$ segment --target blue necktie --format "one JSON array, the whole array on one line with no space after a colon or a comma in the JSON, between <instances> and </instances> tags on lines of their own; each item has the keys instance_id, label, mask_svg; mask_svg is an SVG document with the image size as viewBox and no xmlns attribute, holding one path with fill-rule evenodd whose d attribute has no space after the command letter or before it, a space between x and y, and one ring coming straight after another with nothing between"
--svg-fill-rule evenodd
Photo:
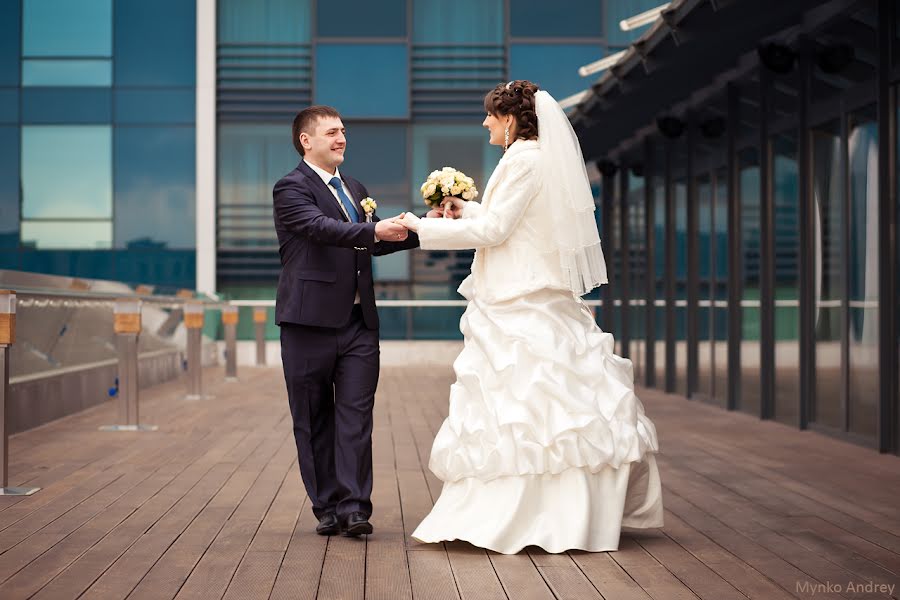
<instances>
[{"instance_id":1,"label":"blue necktie","mask_svg":"<svg viewBox=\"0 0 900 600\"><path fill-rule=\"evenodd\" d=\"M335 188L339 198L346 209L351 221L355 223L359 222L358 212L350 199L344 191L342 185L342 180L338 177L333 177L329 183Z\"/></svg>"}]
</instances>

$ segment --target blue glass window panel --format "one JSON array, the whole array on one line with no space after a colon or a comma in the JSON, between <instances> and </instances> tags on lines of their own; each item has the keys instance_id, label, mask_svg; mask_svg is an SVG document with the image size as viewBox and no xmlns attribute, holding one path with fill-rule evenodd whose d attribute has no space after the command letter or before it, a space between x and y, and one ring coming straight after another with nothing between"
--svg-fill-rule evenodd
<instances>
[{"instance_id":1,"label":"blue glass window panel","mask_svg":"<svg viewBox=\"0 0 900 600\"><path fill-rule=\"evenodd\" d=\"M417 43L489 43L502 44L504 40L504 21L503 0L458 0L450 3L445 0L413 0L413 41Z\"/></svg>"},{"instance_id":2,"label":"blue glass window panel","mask_svg":"<svg viewBox=\"0 0 900 600\"><path fill-rule=\"evenodd\" d=\"M115 14L115 86L190 86L195 83L196 63L196 2L180 0L157 0L150 2L143 0L117 0Z\"/></svg>"},{"instance_id":3,"label":"blue glass window panel","mask_svg":"<svg viewBox=\"0 0 900 600\"><path fill-rule=\"evenodd\" d=\"M194 89L173 89L169 90L147 89L116 89L114 93L115 103L114 102L115 122L126 124L152 124L156 123L177 124L195 124L195 103L196 95Z\"/></svg>"},{"instance_id":4,"label":"blue glass window panel","mask_svg":"<svg viewBox=\"0 0 900 600\"><path fill-rule=\"evenodd\" d=\"M19 204L19 126L0 126L0 248L7 247L15 247L18 242Z\"/></svg>"},{"instance_id":5,"label":"blue glass window panel","mask_svg":"<svg viewBox=\"0 0 900 600\"><path fill-rule=\"evenodd\" d=\"M23 270L48 274L95 279L114 280L113 255L112 251L80 250L54 251L26 250L21 253L21 265Z\"/></svg>"},{"instance_id":6,"label":"blue glass window panel","mask_svg":"<svg viewBox=\"0 0 900 600\"><path fill-rule=\"evenodd\" d=\"M400 124L375 124L349 123L347 127L347 149L345 161L340 169L365 185L371 197L379 204L378 216L392 216L381 206L391 205L398 206L402 210L408 209L409 185L407 150L407 126Z\"/></svg>"},{"instance_id":7,"label":"blue glass window panel","mask_svg":"<svg viewBox=\"0 0 900 600\"><path fill-rule=\"evenodd\" d=\"M8 246L7 238L11 237L8 234L0 233L0 269L11 270L22 270L20 262L20 254L18 250L3 250L3 248ZM18 233L16 233L14 241L16 245L18 242Z\"/></svg>"},{"instance_id":8,"label":"blue glass window panel","mask_svg":"<svg viewBox=\"0 0 900 600\"><path fill-rule=\"evenodd\" d=\"M452 166L462 171L474 179L477 188L482 195L487 181L500 159L502 152L502 147L490 145L488 131L479 125L418 124L413 126L412 147L412 171L411 194L413 211L420 215L427 210L419 190L421 185L431 171L447 166Z\"/></svg>"},{"instance_id":9,"label":"blue glass window panel","mask_svg":"<svg viewBox=\"0 0 900 600\"><path fill-rule=\"evenodd\" d=\"M220 205L255 204L265 207L271 219L272 185L295 168L301 159L291 143L291 131L289 122L283 125L222 123L219 128L217 144L218 158L218 197Z\"/></svg>"},{"instance_id":10,"label":"blue glass window panel","mask_svg":"<svg viewBox=\"0 0 900 600\"><path fill-rule=\"evenodd\" d=\"M381 0L377 3L370 0L329 0L317 2L317 36L325 37L406 37L406 0Z\"/></svg>"},{"instance_id":11,"label":"blue glass window panel","mask_svg":"<svg viewBox=\"0 0 900 600\"><path fill-rule=\"evenodd\" d=\"M602 7L604 3L599 0L556 0L552 2L529 0L510 0L510 27L512 36L523 37L600 37L603 33Z\"/></svg>"},{"instance_id":12,"label":"blue glass window panel","mask_svg":"<svg viewBox=\"0 0 900 600\"><path fill-rule=\"evenodd\" d=\"M409 60L407 44L319 44L316 51L316 103L334 106L346 117L407 117L409 112L409 83L408 78Z\"/></svg>"},{"instance_id":13,"label":"blue glass window panel","mask_svg":"<svg viewBox=\"0 0 900 600\"><path fill-rule=\"evenodd\" d=\"M0 3L0 86L15 86L19 85L20 30L20 0L6 0Z\"/></svg>"},{"instance_id":14,"label":"blue glass window panel","mask_svg":"<svg viewBox=\"0 0 900 600\"><path fill-rule=\"evenodd\" d=\"M24 0L23 13L23 55L29 57L44 56L57 57L66 56L89 57L97 56L110 57L112 50L112 0Z\"/></svg>"},{"instance_id":15,"label":"blue glass window panel","mask_svg":"<svg viewBox=\"0 0 900 600\"><path fill-rule=\"evenodd\" d=\"M24 126L22 130L22 169L23 219L63 219L68 218L91 219L104 219L112 217L111 130L110 126Z\"/></svg>"},{"instance_id":16,"label":"blue glass window panel","mask_svg":"<svg viewBox=\"0 0 900 600\"><path fill-rule=\"evenodd\" d=\"M115 253L115 280L134 285L145 284L157 286L163 286L175 289L181 288L194 289L196 278L196 256L194 250L120 250Z\"/></svg>"},{"instance_id":17,"label":"blue glass window panel","mask_svg":"<svg viewBox=\"0 0 900 600\"><path fill-rule=\"evenodd\" d=\"M111 94L110 88L31 88L22 90L22 121L31 124L92 124L109 123L112 117Z\"/></svg>"},{"instance_id":18,"label":"blue glass window panel","mask_svg":"<svg viewBox=\"0 0 900 600\"><path fill-rule=\"evenodd\" d=\"M649 25L629 31L622 31L619 25L620 21L637 15L662 4L661 0L616 0L605 2L606 12L604 21L605 37L608 44L625 47L635 40L648 30Z\"/></svg>"},{"instance_id":19,"label":"blue glass window panel","mask_svg":"<svg viewBox=\"0 0 900 600\"><path fill-rule=\"evenodd\" d=\"M123 127L115 128L115 173L114 177L115 209L115 244L116 248L133 247L162 247L193 248L195 243L195 132L193 127Z\"/></svg>"},{"instance_id":20,"label":"blue glass window panel","mask_svg":"<svg viewBox=\"0 0 900 600\"><path fill-rule=\"evenodd\" d=\"M220 43L246 43L251 42L278 43L308 43L310 39L311 0L219 0L217 13L218 21L218 38Z\"/></svg>"},{"instance_id":21,"label":"blue glass window panel","mask_svg":"<svg viewBox=\"0 0 900 600\"><path fill-rule=\"evenodd\" d=\"M112 221L33 221L23 220L21 224L21 242L23 246L38 249L107 249L112 247Z\"/></svg>"},{"instance_id":22,"label":"blue glass window panel","mask_svg":"<svg viewBox=\"0 0 900 600\"><path fill-rule=\"evenodd\" d=\"M17 89L4 89L0 88L0 123L19 123L19 95Z\"/></svg>"},{"instance_id":23,"label":"blue glass window panel","mask_svg":"<svg viewBox=\"0 0 900 600\"><path fill-rule=\"evenodd\" d=\"M606 54L599 45L581 44L512 44L510 50L510 79L527 79L536 83L558 100L586 89L592 81L577 74L579 67L602 58Z\"/></svg>"},{"instance_id":24,"label":"blue glass window panel","mask_svg":"<svg viewBox=\"0 0 900 600\"><path fill-rule=\"evenodd\" d=\"M112 82L112 65L109 59L80 60L62 59L57 60L49 59L24 59L23 63L22 86L94 87L110 86Z\"/></svg>"}]
</instances>

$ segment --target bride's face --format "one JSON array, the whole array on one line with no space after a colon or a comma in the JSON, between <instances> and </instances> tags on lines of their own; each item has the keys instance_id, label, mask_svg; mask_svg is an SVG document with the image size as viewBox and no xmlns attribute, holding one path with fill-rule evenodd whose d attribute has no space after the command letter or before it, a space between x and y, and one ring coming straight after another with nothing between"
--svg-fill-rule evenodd
<instances>
[{"instance_id":1,"label":"bride's face","mask_svg":"<svg viewBox=\"0 0 900 600\"><path fill-rule=\"evenodd\" d=\"M510 143L515 140L514 119L512 115L496 115L488 113L482 124L489 132L490 136L489 143L493 145L503 145L505 140L505 131L508 126L510 129Z\"/></svg>"}]
</instances>

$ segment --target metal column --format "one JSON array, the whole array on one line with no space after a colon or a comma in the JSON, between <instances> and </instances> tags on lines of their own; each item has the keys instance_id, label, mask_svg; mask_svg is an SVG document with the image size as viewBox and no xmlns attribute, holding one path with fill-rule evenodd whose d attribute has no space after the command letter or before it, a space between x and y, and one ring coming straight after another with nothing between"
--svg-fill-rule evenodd
<instances>
[{"instance_id":1,"label":"metal column","mask_svg":"<svg viewBox=\"0 0 900 600\"><path fill-rule=\"evenodd\" d=\"M664 176L665 204L664 209L665 215L664 236L665 242L664 267L665 321L665 384L664 388L667 393L675 393L677 385L675 309L676 273L675 263L676 231L676 202L673 177L673 168L675 160L674 142L666 139L665 146L665 169Z\"/></svg>"},{"instance_id":2,"label":"metal column","mask_svg":"<svg viewBox=\"0 0 900 600\"><path fill-rule=\"evenodd\" d=\"M254 321L256 345L256 366L266 366L266 342L265 338L267 315L267 309L263 307L254 308Z\"/></svg>"},{"instance_id":3,"label":"metal column","mask_svg":"<svg viewBox=\"0 0 900 600\"><path fill-rule=\"evenodd\" d=\"M900 452L900 402L897 377L898 366L897 343L898 338L896 306L900 300L897 296L897 239L896 170L896 125L895 100L891 84L891 64L896 42L896 3L892 0L878 0L878 13L877 108L879 147L878 157L879 273L879 314L881 334L879 340L880 383L877 438L880 452Z\"/></svg>"},{"instance_id":4,"label":"metal column","mask_svg":"<svg viewBox=\"0 0 900 600\"><path fill-rule=\"evenodd\" d=\"M655 229L655 199L654 182L655 172L654 155L652 142L648 139L644 143L645 209L645 308L645 385L652 387L656 386L655 338L656 334L655 315Z\"/></svg>"},{"instance_id":5,"label":"metal column","mask_svg":"<svg viewBox=\"0 0 900 600\"><path fill-rule=\"evenodd\" d=\"M775 417L775 375L774 316L775 306L774 295L775 279L774 275L775 265L774 223L773 170L772 146L769 134L771 76L767 68L760 64L759 71L760 114L759 133L760 222L761 265L760 278L760 418L769 419Z\"/></svg>"},{"instance_id":6,"label":"metal column","mask_svg":"<svg viewBox=\"0 0 900 600\"><path fill-rule=\"evenodd\" d=\"M0 486L0 496L21 496L32 495L42 488L8 487L9 481L9 423L8 402L10 398L9 386L10 370L10 349L15 340L16 295L12 292L7 290L0 290L0 435L2 435L2 445L0 445Z\"/></svg>"},{"instance_id":7,"label":"metal column","mask_svg":"<svg viewBox=\"0 0 900 600\"><path fill-rule=\"evenodd\" d=\"M118 410L118 423L99 427L100 431L155 431L159 427L151 425L139 425L139 395L138 344L141 327L141 301L133 298L123 298L116 301L114 312L114 325L118 354L118 390L117 394Z\"/></svg>"},{"instance_id":8,"label":"metal column","mask_svg":"<svg viewBox=\"0 0 900 600\"><path fill-rule=\"evenodd\" d=\"M728 308L727 312L728 326L727 354L728 358L728 391L726 404L727 410L735 410L740 404L740 394L742 323L741 293L742 275L742 263L740 254L741 242L741 207L739 189L739 169L737 151L737 137L739 130L739 92L735 84L731 83L727 86L728 125L727 130L727 156L728 174L727 178L728 198Z\"/></svg>"},{"instance_id":9,"label":"metal column","mask_svg":"<svg viewBox=\"0 0 900 600\"><path fill-rule=\"evenodd\" d=\"M630 299L631 257L629 233L629 177L628 170L623 164L619 174L619 195L620 255L621 259L620 264L619 284L621 304L620 309L620 330L621 356L630 358L630 349L631 333L630 329L631 313Z\"/></svg>"},{"instance_id":10,"label":"metal column","mask_svg":"<svg viewBox=\"0 0 900 600\"><path fill-rule=\"evenodd\" d=\"M699 306L699 253L698 198L695 169L696 136L696 125L690 117L687 123L687 162L686 166L687 178L687 220L687 344L687 396L690 397L698 391L699 383L698 354L699 322L698 316Z\"/></svg>"},{"instance_id":11,"label":"metal column","mask_svg":"<svg viewBox=\"0 0 900 600\"><path fill-rule=\"evenodd\" d=\"M224 330L225 350L225 379L228 383L238 381L237 374L237 347L236 349L238 317L239 317L238 307L229 305L224 307L222 311L222 321Z\"/></svg>"},{"instance_id":12,"label":"metal column","mask_svg":"<svg viewBox=\"0 0 900 600\"><path fill-rule=\"evenodd\" d=\"M187 333L188 386L186 400L196 400L204 398L202 387L202 331L204 316L204 308L202 304L197 302L187 302L184 308L184 321Z\"/></svg>"}]
</instances>

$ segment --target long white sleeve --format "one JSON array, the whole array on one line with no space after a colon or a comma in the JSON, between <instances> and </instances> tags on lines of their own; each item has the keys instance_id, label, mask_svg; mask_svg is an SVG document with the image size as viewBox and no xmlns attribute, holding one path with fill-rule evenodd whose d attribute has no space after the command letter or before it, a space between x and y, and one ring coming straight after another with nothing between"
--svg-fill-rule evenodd
<instances>
[{"instance_id":1,"label":"long white sleeve","mask_svg":"<svg viewBox=\"0 0 900 600\"><path fill-rule=\"evenodd\" d=\"M466 219L474 218L482 214L482 206L479 202L472 200L465 203L462 213L461 218Z\"/></svg>"},{"instance_id":2,"label":"long white sleeve","mask_svg":"<svg viewBox=\"0 0 900 600\"><path fill-rule=\"evenodd\" d=\"M505 241L518 223L534 197L539 193L540 179L533 162L522 157L515 157L519 159L502 166L505 170L502 178L492 190L489 202L479 207L471 218L455 219L421 219L418 232L421 248L455 250L495 246Z\"/></svg>"}]
</instances>

